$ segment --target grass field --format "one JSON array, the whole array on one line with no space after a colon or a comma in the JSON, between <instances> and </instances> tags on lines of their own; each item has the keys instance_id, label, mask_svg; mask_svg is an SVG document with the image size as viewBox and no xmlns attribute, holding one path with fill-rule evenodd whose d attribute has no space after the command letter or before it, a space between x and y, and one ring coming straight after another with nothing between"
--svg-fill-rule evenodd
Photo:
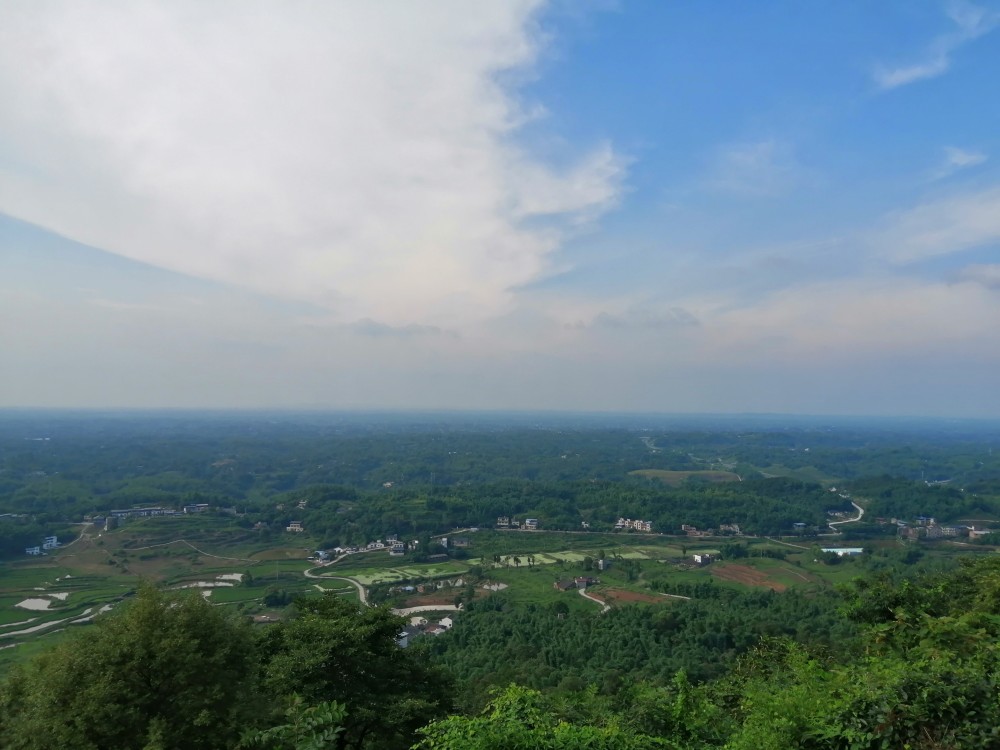
<instances>
[{"instance_id":1,"label":"grass field","mask_svg":"<svg viewBox=\"0 0 1000 750\"><path fill-rule=\"evenodd\" d=\"M788 477L800 481L820 484L826 486L837 483L838 479L824 473L812 466L793 468L777 464L766 467L758 467L758 469L765 477Z\"/></svg>"},{"instance_id":2,"label":"grass field","mask_svg":"<svg viewBox=\"0 0 1000 750\"><path fill-rule=\"evenodd\" d=\"M524 566L519 569L499 568L489 573L489 578L494 581L507 584L508 588L496 595L515 605L549 605L558 601L565 602L570 611L593 612L598 609L597 605L579 596L576 590L558 591L554 588L554 583L558 580L582 574L578 572L565 572L559 575L551 568L535 567L530 569Z\"/></svg>"},{"instance_id":3,"label":"grass field","mask_svg":"<svg viewBox=\"0 0 1000 750\"><path fill-rule=\"evenodd\" d=\"M708 470L686 471L677 471L653 469L644 469L629 472L630 475L656 479L670 486L676 487L689 480L703 481L712 483L741 481L739 475L732 472Z\"/></svg>"},{"instance_id":4,"label":"grass field","mask_svg":"<svg viewBox=\"0 0 1000 750\"><path fill-rule=\"evenodd\" d=\"M363 569L344 574L336 565L327 569L326 573L331 576L341 576L346 575L356 580L363 585L367 586L377 583L384 583L408 580L430 579L442 577L460 575L466 572L470 566L461 563L453 562L444 562L429 564L414 564L398 567L384 567Z\"/></svg>"}]
</instances>

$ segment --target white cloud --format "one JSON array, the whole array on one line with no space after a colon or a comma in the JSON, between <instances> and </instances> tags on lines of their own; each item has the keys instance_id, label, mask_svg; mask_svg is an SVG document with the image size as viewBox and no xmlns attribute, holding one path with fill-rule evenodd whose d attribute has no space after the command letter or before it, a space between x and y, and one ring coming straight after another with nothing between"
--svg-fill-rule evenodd
<instances>
[{"instance_id":1,"label":"white cloud","mask_svg":"<svg viewBox=\"0 0 1000 750\"><path fill-rule=\"evenodd\" d=\"M534 19L542 0L416 3L69 2L43 1L0 5L0 153L17 155L0 161L0 211L82 242L157 266L292 299L321 303L346 320L368 318L396 325L443 325L486 317L506 308L510 288L534 279L546 269L547 257L579 225L615 205L626 165L609 145L598 145L568 168L557 171L518 147L513 136L527 115L499 75L532 67L540 42ZM547 219L543 228L526 225L540 216Z\"/></svg>"},{"instance_id":2,"label":"white cloud","mask_svg":"<svg viewBox=\"0 0 1000 750\"><path fill-rule=\"evenodd\" d=\"M958 282L969 282L981 285L989 289L1000 290L1000 264L973 264L962 269L957 273L956 278Z\"/></svg>"},{"instance_id":3,"label":"white cloud","mask_svg":"<svg viewBox=\"0 0 1000 750\"><path fill-rule=\"evenodd\" d=\"M70 283L37 287L18 283L17 267L31 264L0 246L0 387L7 405L97 406L419 408L618 409L682 411L772 411L995 415L995 372L1000 363L1000 294L989 284L998 278L995 266L970 267L948 282L930 283L915 279L845 279L795 286L735 305L731 295L659 297L628 295L616 300L518 298L524 306L463 334L414 325L393 327L365 320L347 324L296 305L276 305L255 295L172 276L137 290L130 263L109 271L62 256L42 257L30 276L57 275ZM191 304L192 286L199 287L198 305Z\"/></svg>"},{"instance_id":4,"label":"white cloud","mask_svg":"<svg viewBox=\"0 0 1000 750\"><path fill-rule=\"evenodd\" d=\"M958 169L979 165L987 161L988 157L985 153L965 150L954 147L946 147L946 165Z\"/></svg>"},{"instance_id":5,"label":"white cloud","mask_svg":"<svg viewBox=\"0 0 1000 750\"><path fill-rule=\"evenodd\" d=\"M581 322L573 326L579 328L588 327L618 331L629 329L652 330L672 330L679 327L696 326L700 323L697 318L684 308L676 306L664 309L653 309L643 306L628 308L625 312L619 314L602 311L596 315L588 325Z\"/></svg>"},{"instance_id":6,"label":"white cloud","mask_svg":"<svg viewBox=\"0 0 1000 750\"><path fill-rule=\"evenodd\" d=\"M949 146L944 149L944 157L943 162L933 174L932 179L943 179L961 170L971 168L982 164L988 161L988 155L983 152L964 149Z\"/></svg>"},{"instance_id":7,"label":"white cloud","mask_svg":"<svg viewBox=\"0 0 1000 750\"><path fill-rule=\"evenodd\" d=\"M962 46L990 32L1000 24L1000 13L957 0L948 5L947 14L956 27L953 31L939 36L930 43L919 61L909 64L894 66L880 65L876 67L872 77L881 89L890 89L942 75L950 68L952 54Z\"/></svg>"},{"instance_id":8,"label":"white cloud","mask_svg":"<svg viewBox=\"0 0 1000 750\"><path fill-rule=\"evenodd\" d=\"M960 358L987 356L995 360L1000 352L1000 335L994 323L1000 316L1000 297L981 285L963 280L957 283L927 282L915 279L866 278L808 284L784 290L754 304L716 314L701 313L705 323L699 331L704 349L699 356L733 362L750 362L756 365L801 362L814 365L859 363L917 356L940 357L950 354Z\"/></svg>"},{"instance_id":9,"label":"white cloud","mask_svg":"<svg viewBox=\"0 0 1000 750\"><path fill-rule=\"evenodd\" d=\"M996 187L927 203L892 215L887 219L885 228L873 235L871 239L879 253L896 263L910 263L955 253L1000 242L1000 188Z\"/></svg>"},{"instance_id":10,"label":"white cloud","mask_svg":"<svg viewBox=\"0 0 1000 750\"><path fill-rule=\"evenodd\" d=\"M800 175L790 147L784 143L769 138L768 140L729 144L718 149L712 159L705 185L712 189L752 196L768 196L780 194L792 188L798 181Z\"/></svg>"}]
</instances>

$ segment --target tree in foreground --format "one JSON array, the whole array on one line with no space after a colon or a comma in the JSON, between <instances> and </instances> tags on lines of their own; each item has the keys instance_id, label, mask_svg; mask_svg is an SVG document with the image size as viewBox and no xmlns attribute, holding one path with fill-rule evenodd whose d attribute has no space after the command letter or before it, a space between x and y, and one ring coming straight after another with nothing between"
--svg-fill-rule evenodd
<instances>
[{"instance_id":1,"label":"tree in foreground","mask_svg":"<svg viewBox=\"0 0 1000 750\"><path fill-rule=\"evenodd\" d=\"M424 738L415 746L415 750L575 750L579 748L594 750L681 750L682 746L666 738L658 738L638 733L622 724L618 717L611 715L596 723L572 722L559 717L559 708L538 691L512 685L498 695L480 716L468 717L454 715L435 722L420 730Z\"/></svg>"},{"instance_id":2,"label":"tree in foreground","mask_svg":"<svg viewBox=\"0 0 1000 750\"><path fill-rule=\"evenodd\" d=\"M313 706L305 706L299 696L294 696L291 705L286 712L286 722L265 730L251 730L246 733L239 747L243 750L326 750L335 747L344 730L343 726L346 714L344 707L340 704L332 701Z\"/></svg>"},{"instance_id":3,"label":"tree in foreground","mask_svg":"<svg viewBox=\"0 0 1000 750\"><path fill-rule=\"evenodd\" d=\"M274 695L299 695L307 706L335 701L346 710L342 729L329 748L406 748L413 742L418 728L443 715L450 707L450 684L441 673L420 661L411 649L400 649L395 642L405 621L384 608L367 608L337 596L299 598L295 603L296 617L266 630L261 642L263 690Z\"/></svg>"},{"instance_id":4,"label":"tree in foreground","mask_svg":"<svg viewBox=\"0 0 1000 750\"><path fill-rule=\"evenodd\" d=\"M726 746L727 750L782 750L795 747L837 750L879 750L883 748L908 748L915 750L988 750L1000 747L1000 558L986 558L966 563L955 571L897 583L885 579L855 583L856 597L847 610L854 619L866 624L865 654L847 665L832 664L791 643L773 645L736 686L740 725Z\"/></svg>"},{"instance_id":5,"label":"tree in foreground","mask_svg":"<svg viewBox=\"0 0 1000 750\"><path fill-rule=\"evenodd\" d=\"M213 750L234 745L255 708L253 698L254 674L253 641L247 624L228 616L194 593L172 598L147 585L140 590L135 600L98 620L95 626L61 643L25 665L16 668L0 690L0 746L14 750L48 750L52 748L136 750L163 750L182 748Z\"/></svg>"}]
</instances>

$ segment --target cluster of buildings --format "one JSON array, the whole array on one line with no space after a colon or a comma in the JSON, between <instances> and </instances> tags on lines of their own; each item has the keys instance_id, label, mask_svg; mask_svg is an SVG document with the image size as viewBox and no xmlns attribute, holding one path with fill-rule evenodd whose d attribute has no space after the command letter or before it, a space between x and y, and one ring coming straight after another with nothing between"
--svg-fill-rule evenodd
<instances>
[{"instance_id":1,"label":"cluster of buildings","mask_svg":"<svg viewBox=\"0 0 1000 750\"><path fill-rule=\"evenodd\" d=\"M325 561L329 558L330 554L337 556L375 551L387 551L390 556L403 556L409 551L415 551L420 543L418 539L408 542L399 539L397 534L392 534L383 539L377 539L364 545L343 547L337 546L331 550L313 553L315 558ZM443 548L466 548L470 546L470 540L465 537L442 537L437 540ZM285 530L292 531L303 531L299 522L294 522ZM438 558L446 559L447 555L437 555L427 558L430 560ZM291 527L298 524L297 528Z\"/></svg>"},{"instance_id":2,"label":"cluster of buildings","mask_svg":"<svg viewBox=\"0 0 1000 750\"><path fill-rule=\"evenodd\" d=\"M431 593L448 588L461 588L465 586L467 582L464 578L460 577L452 579L443 579L415 584L408 584L393 587L389 589L390 593L418 594Z\"/></svg>"},{"instance_id":3,"label":"cluster of buildings","mask_svg":"<svg viewBox=\"0 0 1000 750\"><path fill-rule=\"evenodd\" d=\"M395 554L400 555L405 554L408 545L404 542L399 540L396 536L392 535L385 540L379 539L369 542L364 545L345 547L335 547L332 551L335 555L354 554L361 552L375 551L380 550L388 550L390 554ZM419 543L415 539L409 546L414 547Z\"/></svg>"},{"instance_id":4,"label":"cluster of buildings","mask_svg":"<svg viewBox=\"0 0 1000 750\"><path fill-rule=\"evenodd\" d=\"M406 648L412 639L422 636L436 636L445 633L455 625L452 617L445 617L435 622L431 622L427 618L419 616L410 617L410 624L403 628L397 637L396 642L399 647Z\"/></svg>"},{"instance_id":5,"label":"cluster of buildings","mask_svg":"<svg viewBox=\"0 0 1000 750\"><path fill-rule=\"evenodd\" d=\"M177 510L160 506L111 510L107 515L107 517L121 520L133 518L143 518L163 516L169 516L178 514Z\"/></svg>"},{"instance_id":6,"label":"cluster of buildings","mask_svg":"<svg viewBox=\"0 0 1000 750\"><path fill-rule=\"evenodd\" d=\"M695 526L688 524L681 524L681 531L690 537L695 537L723 535L742 535L743 532L738 524L721 524L717 530L713 528L700 530Z\"/></svg>"},{"instance_id":7,"label":"cluster of buildings","mask_svg":"<svg viewBox=\"0 0 1000 750\"><path fill-rule=\"evenodd\" d=\"M933 540L947 538L969 538L973 539L997 532L997 530L980 528L964 525L939 525L933 517L920 516L914 522L908 522L895 519L876 519L877 524L894 523L897 527L897 532L903 539L918 540L922 539Z\"/></svg>"},{"instance_id":8,"label":"cluster of buildings","mask_svg":"<svg viewBox=\"0 0 1000 750\"><path fill-rule=\"evenodd\" d=\"M510 518L506 516L502 516L497 519L496 528L505 528L527 530L536 530L540 527L538 519L532 518L528 518L521 522L514 518Z\"/></svg>"},{"instance_id":9,"label":"cluster of buildings","mask_svg":"<svg viewBox=\"0 0 1000 750\"><path fill-rule=\"evenodd\" d=\"M600 583L599 579L586 576L578 577L571 580L564 580L556 581L553 585L555 589L560 591L577 590L585 589L589 586L595 585Z\"/></svg>"},{"instance_id":10,"label":"cluster of buildings","mask_svg":"<svg viewBox=\"0 0 1000 750\"><path fill-rule=\"evenodd\" d=\"M152 506L123 509L112 509L104 515L93 516L89 519L95 527L107 531L114 529L119 522L131 519L169 516L190 515L208 511L211 507L209 503L185 504L179 510L160 506Z\"/></svg>"},{"instance_id":11,"label":"cluster of buildings","mask_svg":"<svg viewBox=\"0 0 1000 750\"><path fill-rule=\"evenodd\" d=\"M377 539L361 546L341 547L335 547L332 551L336 556L365 552L385 550L392 556L404 556L406 552L416 550L420 543L418 539L408 542L399 539L395 533L387 536L385 540ZM469 540L464 538L451 539L451 544L456 547L469 547ZM445 537L438 540L446 549L449 544L449 538ZM447 557L445 554L439 557Z\"/></svg>"},{"instance_id":12,"label":"cluster of buildings","mask_svg":"<svg viewBox=\"0 0 1000 750\"><path fill-rule=\"evenodd\" d=\"M196 504L190 504L181 506L180 510L159 506L112 510L108 512L108 516L121 520L128 518L141 518L161 516L186 515L204 512L209 510L211 506L207 503L200 503Z\"/></svg>"},{"instance_id":13,"label":"cluster of buildings","mask_svg":"<svg viewBox=\"0 0 1000 750\"><path fill-rule=\"evenodd\" d=\"M618 530L629 529L642 532L652 532L652 522L650 521L636 519L636 520L620 517L615 524L615 529Z\"/></svg>"},{"instance_id":14,"label":"cluster of buildings","mask_svg":"<svg viewBox=\"0 0 1000 750\"><path fill-rule=\"evenodd\" d=\"M25 547L25 555L36 556L41 555L45 551L57 549L60 545L57 536L49 536L45 537L41 546Z\"/></svg>"},{"instance_id":15,"label":"cluster of buildings","mask_svg":"<svg viewBox=\"0 0 1000 750\"><path fill-rule=\"evenodd\" d=\"M850 557L863 554L864 549L859 547L852 547L848 548L842 547L837 548L821 548L821 552L835 554L839 557Z\"/></svg>"}]
</instances>

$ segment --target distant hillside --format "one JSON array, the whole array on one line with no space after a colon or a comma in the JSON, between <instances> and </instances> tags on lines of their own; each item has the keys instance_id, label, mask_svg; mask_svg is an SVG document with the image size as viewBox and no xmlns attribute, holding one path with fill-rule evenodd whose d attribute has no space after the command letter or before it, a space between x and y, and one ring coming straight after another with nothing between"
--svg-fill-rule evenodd
<instances>
[{"instance_id":1,"label":"distant hillside","mask_svg":"<svg viewBox=\"0 0 1000 750\"><path fill-rule=\"evenodd\" d=\"M741 477L735 473L726 471L699 470L693 471L680 471L653 469L642 469L629 472L630 475L657 479L670 486L675 487L690 479L714 483L723 482L741 481Z\"/></svg>"}]
</instances>

